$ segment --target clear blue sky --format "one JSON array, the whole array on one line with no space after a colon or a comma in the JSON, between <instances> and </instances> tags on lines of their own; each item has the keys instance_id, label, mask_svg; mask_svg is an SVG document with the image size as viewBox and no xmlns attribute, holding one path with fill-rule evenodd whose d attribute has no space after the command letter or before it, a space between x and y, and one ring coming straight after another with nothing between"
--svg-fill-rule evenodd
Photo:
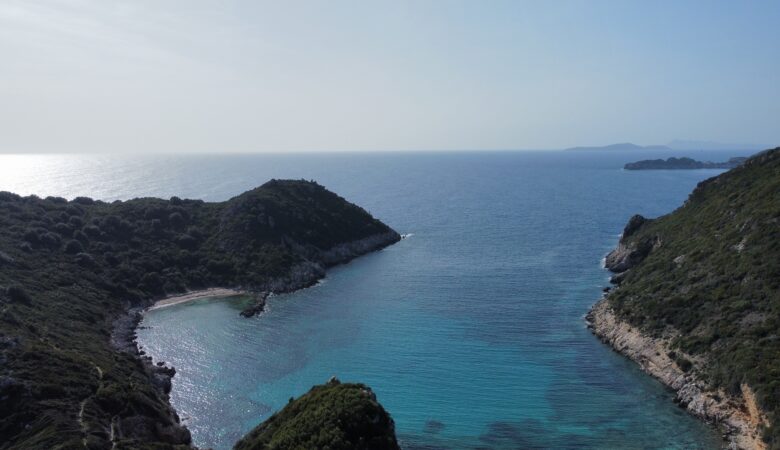
<instances>
[{"instance_id":1,"label":"clear blue sky","mask_svg":"<svg viewBox=\"0 0 780 450\"><path fill-rule=\"evenodd\" d=\"M649 144L685 139L780 145L780 1L347 1L233 1L3 0L0 9L0 151L249 151L557 148L628 141Z\"/></svg>"}]
</instances>

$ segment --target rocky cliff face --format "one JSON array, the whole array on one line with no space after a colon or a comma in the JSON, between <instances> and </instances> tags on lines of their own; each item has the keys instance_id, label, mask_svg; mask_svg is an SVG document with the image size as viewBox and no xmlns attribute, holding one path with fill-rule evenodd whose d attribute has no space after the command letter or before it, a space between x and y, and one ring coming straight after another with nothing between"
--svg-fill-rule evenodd
<instances>
[{"instance_id":1,"label":"rocky cliff face","mask_svg":"<svg viewBox=\"0 0 780 450\"><path fill-rule=\"evenodd\" d=\"M651 221L640 215L634 215L629 221L625 227L617 247L606 256L605 263L606 268L617 274L625 272L642 261L658 243L657 238L648 238L640 240L635 240L630 238L643 226Z\"/></svg>"},{"instance_id":2,"label":"rocky cliff face","mask_svg":"<svg viewBox=\"0 0 780 450\"><path fill-rule=\"evenodd\" d=\"M596 304L587 315L588 326L597 337L620 353L634 361L645 371L675 391L675 402L695 416L721 428L730 448L741 449L766 449L766 443L762 440L760 427L766 424L767 420L756 404L753 393L746 384L742 384L743 398L729 395L721 389L714 389L702 380L684 361L688 361L693 365L691 356L673 351L670 343L674 337L653 337L643 333L637 328L619 319L611 309L607 301L603 299Z\"/></svg>"}]
</instances>

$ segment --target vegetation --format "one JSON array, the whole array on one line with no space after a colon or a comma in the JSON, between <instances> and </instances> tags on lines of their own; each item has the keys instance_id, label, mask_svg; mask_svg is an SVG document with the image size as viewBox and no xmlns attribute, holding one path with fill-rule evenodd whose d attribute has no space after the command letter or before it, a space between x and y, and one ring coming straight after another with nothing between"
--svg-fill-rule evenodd
<instances>
[{"instance_id":1,"label":"vegetation","mask_svg":"<svg viewBox=\"0 0 780 450\"><path fill-rule=\"evenodd\" d=\"M377 401L373 392L367 387L361 384L343 384L332 378L327 384L313 387L309 392L297 399L293 400L280 411L258 426L235 445L234 450L299 449L360 450L394 450L399 448L395 436L393 420Z\"/></svg>"},{"instance_id":2,"label":"vegetation","mask_svg":"<svg viewBox=\"0 0 780 450\"><path fill-rule=\"evenodd\" d=\"M628 227L620 246L632 251L628 259L641 259L630 264L635 266L620 276L620 287L611 293L608 300L620 316L649 333L674 337L673 345L702 363L679 359L677 364L685 370L695 370L713 386L740 396L740 385L745 382L756 392L758 401L772 425L765 430L765 438L772 448L780 448L780 288L780 147L751 157L740 167L700 183L683 206L672 213L654 220L632 219L633 227Z\"/></svg>"},{"instance_id":3,"label":"vegetation","mask_svg":"<svg viewBox=\"0 0 780 450\"><path fill-rule=\"evenodd\" d=\"M742 157L734 157L725 162L706 162L698 161L688 157L675 158L671 157L665 160L661 159L647 160L643 160L625 164L623 169L630 170L681 170L704 169L731 169L737 167L743 163L748 158Z\"/></svg>"},{"instance_id":4,"label":"vegetation","mask_svg":"<svg viewBox=\"0 0 780 450\"><path fill-rule=\"evenodd\" d=\"M362 253L397 241L399 235L361 209L312 181L273 181L223 203L208 203L198 200L147 198L107 203L86 198L75 199L24 197L0 191L0 449L61 448L189 448L189 435L167 403L167 396L156 377L156 372L135 355L118 351L110 344L116 320L124 317L128 307L144 307L153 299L191 289L211 287L241 287L263 291L287 291L311 284L321 277L325 266L346 260L326 258L327 251L347 242L378 235L384 236Z\"/></svg>"}]
</instances>

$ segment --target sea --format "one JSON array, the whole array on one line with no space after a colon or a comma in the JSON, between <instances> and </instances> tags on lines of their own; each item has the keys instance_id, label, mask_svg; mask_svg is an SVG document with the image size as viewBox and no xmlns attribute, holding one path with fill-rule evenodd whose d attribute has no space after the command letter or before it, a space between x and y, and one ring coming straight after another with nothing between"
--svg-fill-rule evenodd
<instances>
[{"instance_id":1,"label":"sea","mask_svg":"<svg viewBox=\"0 0 780 450\"><path fill-rule=\"evenodd\" d=\"M587 329L583 317L608 284L609 274L603 267L603 256L615 245L623 227L633 213L655 218L679 207L699 181L720 174L722 170L624 171L623 164L641 159L675 156L721 161L750 152L465 151L461 152L420 152L174 155L0 155L0 190L42 196L86 196L108 201L154 196L223 201L274 178L313 179L358 205L406 236L399 243L332 269L318 285L294 293L270 297L265 313L249 319L238 316L248 298L211 298L147 312L138 331L138 343L149 356L177 367L170 399L200 448L229 449L240 437L296 397L333 376L343 381L369 384L393 419L403 449L628 448L711 449L723 444L717 431L686 413L673 402L673 393L594 337Z\"/></svg>"}]
</instances>

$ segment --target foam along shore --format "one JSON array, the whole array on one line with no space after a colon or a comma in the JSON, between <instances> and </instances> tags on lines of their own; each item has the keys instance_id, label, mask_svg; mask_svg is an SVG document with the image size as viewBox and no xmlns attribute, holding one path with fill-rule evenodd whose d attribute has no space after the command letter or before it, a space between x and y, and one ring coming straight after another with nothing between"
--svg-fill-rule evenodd
<instances>
[{"instance_id":1,"label":"foam along shore","mask_svg":"<svg viewBox=\"0 0 780 450\"><path fill-rule=\"evenodd\" d=\"M192 291L186 293L165 298L157 301L146 310L153 310L202 299L217 297L230 297L249 294L247 293L249 292L237 289L220 288L211 288L202 290Z\"/></svg>"}]
</instances>

